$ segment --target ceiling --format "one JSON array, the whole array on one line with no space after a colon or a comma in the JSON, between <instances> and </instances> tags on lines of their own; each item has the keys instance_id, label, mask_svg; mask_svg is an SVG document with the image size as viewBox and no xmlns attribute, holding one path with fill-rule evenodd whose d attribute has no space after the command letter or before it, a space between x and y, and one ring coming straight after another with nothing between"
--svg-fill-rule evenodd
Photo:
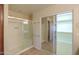
<instances>
[{"instance_id":1,"label":"ceiling","mask_svg":"<svg viewBox=\"0 0 79 59\"><path fill-rule=\"evenodd\" d=\"M36 11L47 7L51 5L52 4L9 4L9 10L16 11L14 12L19 12L25 14L31 14Z\"/></svg>"}]
</instances>

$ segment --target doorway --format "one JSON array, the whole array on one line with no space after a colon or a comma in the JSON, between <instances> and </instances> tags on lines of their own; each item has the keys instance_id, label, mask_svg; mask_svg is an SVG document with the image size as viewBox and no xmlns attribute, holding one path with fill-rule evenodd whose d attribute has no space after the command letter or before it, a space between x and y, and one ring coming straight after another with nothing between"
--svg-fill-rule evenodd
<instances>
[{"instance_id":1,"label":"doorway","mask_svg":"<svg viewBox=\"0 0 79 59\"><path fill-rule=\"evenodd\" d=\"M52 42L51 38L52 39L50 35L51 35L51 23L52 25L51 18L53 17L43 17L42 20L41 24L42 22L42 33L41 31L42 38L41 43L43 52L44 51L49 53L47 54L51 54L53 50Z\"/></svg>"}]
</instances>

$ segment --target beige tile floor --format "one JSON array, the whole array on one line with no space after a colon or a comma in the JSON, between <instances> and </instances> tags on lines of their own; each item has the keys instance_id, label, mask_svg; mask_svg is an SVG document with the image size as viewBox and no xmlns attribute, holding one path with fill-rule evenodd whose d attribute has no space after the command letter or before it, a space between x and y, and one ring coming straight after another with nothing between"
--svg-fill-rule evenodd
<instances>
[{"instance_id":1,"label":"beige tile floor","mask_svg":"<svg viewBox=\"0 0 79 59\"><path fill-rule=\"evenodd\" d=\"M52 53L51 54L52 50L52 45L51 47L50 43L46 42L43 42L42 45L42 50L39 50L35 48L34 47L28 50L21 54L22 55L51 55Z\"/></svg>"},{"instance_id":2,"label":"beige tile floor","mask_svg":"<svg viewBox=\"0 0 79 59\"><path fill-rule=\"evenodd\" d=\"M52 52L53 52L52 44L49 42L43 42L42 45L42 49L49 52L49 53Z\"/></svg>"},{"instance_id":3,"label":"beige tile floor","mask_svg":"<svg viewBox=\"0 0 79 59\"><path fill-rule=\"evenodd\" d=\"M30 49L21 54L22 55L50 55L50 53L43 51L41 51L33 47L33 48Z\"/></svg>"}]
</instances>

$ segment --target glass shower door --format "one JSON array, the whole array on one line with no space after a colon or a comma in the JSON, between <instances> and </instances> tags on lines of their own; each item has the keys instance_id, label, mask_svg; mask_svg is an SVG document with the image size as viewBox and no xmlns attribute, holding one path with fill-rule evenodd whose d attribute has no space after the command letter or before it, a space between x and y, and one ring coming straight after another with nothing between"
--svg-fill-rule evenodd
<instances>
[{"instance_id":1,"label":"glass shower door","mask_svg":"<svg viewBox=\"0 0 79 59\"><path fill-rule=\"evenodd\" d=\"M30 20L25 20L23 21L22 22L22 30L23 42L25 45L22 46L27 48L31 46L32 46L32 25Z\"/></svg>"}]
</instances>

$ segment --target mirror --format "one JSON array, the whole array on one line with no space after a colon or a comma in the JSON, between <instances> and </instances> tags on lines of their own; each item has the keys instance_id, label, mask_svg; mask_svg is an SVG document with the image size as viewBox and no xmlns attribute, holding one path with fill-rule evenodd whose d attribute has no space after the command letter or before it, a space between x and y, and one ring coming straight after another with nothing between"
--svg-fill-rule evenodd
<instances>
[{"instance_id":1,"label":"mirror","mask_svg":"<svg viewBox=\"0 0 79 59\"><path fill-rule=\"evenodd\" d=\"M56 42L56 50L57 48L56 53L58 55L72 55L72 33L73 35L72 31L73 33L72 28L72 12L63 12L65 13L60 13L56 15L56 29L57 27L56 32L56 37L57 35Z\"/></svg>"},{"instance_id":2,"label":"mirror","mask_svg":"<svg viewBox=\"0 0 79 59\"><path fill-rule=\"evenodd\" d=\"M55 17L51 16L48 16L50 17L43 17L41 20L42 26L41 24L42 28L41 31L42 41L41 42L42 46L42 50L49 53L50 54L52 54L53 50L53 37L54 39L52 30L53 26L53 18Z\"/></svg>"},{"instance_id":3,"label":"mirror","mask_svg":"<svg viewBox=\"0 0 79 59\"><path fill-rule=\"evenodd\" d=\"M46 17L43 17L41 20L42 25L41 26L41 33L42 41L41 42L42 46L42 50L43 50L49 53L50 54L64 55L68 55L68 54L72 55L72 39L73 41L72 36L73 33L72 28L72 12L66 12L62 13L59 13L55 15Z\"/></svg>"}]
</instances>

